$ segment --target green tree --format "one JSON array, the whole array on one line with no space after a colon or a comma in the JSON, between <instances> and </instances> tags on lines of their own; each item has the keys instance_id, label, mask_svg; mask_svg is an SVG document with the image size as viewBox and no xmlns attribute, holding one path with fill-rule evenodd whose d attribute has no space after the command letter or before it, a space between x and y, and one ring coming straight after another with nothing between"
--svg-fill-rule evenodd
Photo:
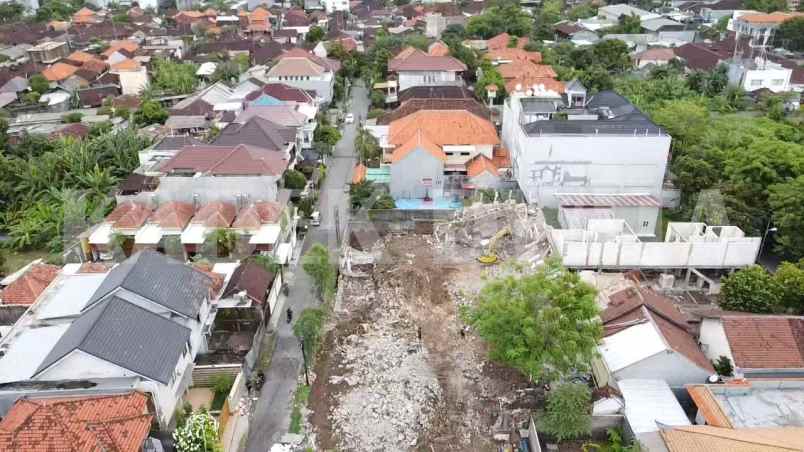
<instances>
[{"instance_id":1,"label":"green tree","mask_svg":"<svg viewBox=\"0 0 804 452\"><path fill-rule=\"evenodd\" d=\"M778 11L785 11L787 8L787 4L786 0L743 0L743 7L744 9L760 11L768 13Z\"/></svg>"},{"instance_id":2,"label":"green tree","mask_svg":"<svg viewBox=\"0 0 804 452\"><path fill-rule=\"evenodd\" d=\"M764 268L754 265L737 271L720 280L722 285L720 306L724 309L728 310L758 313L769 313L780 304L781 298L780 290L777 283Z\"/></svg>"},{"instance_id":3,"label":"green tree","mask_svg":"<svg viewBox=\"0 0 804 452\"><path fill-rule=\"evenodd\" d=\"M331 148L336 145L341 138L341 133L336 127L328 125L319 125L316 129L314 133L314 141L324 144Z\"/></svg>"},{"instance_id":4,"label":"green tree","mask_svg":"<svg viewBox=\"0 0 804 452\"><path fill-rule=\"evenodd\" d=\"M552 389L547 396L545 413L541 420L541 427L558 441L562 441L586 436L591 433L591 408L592 402L591 391L586 385L577 383L563 383Z\"/></svg>"},{"instance_id":5,"label":"green tree","mask_svg":"<svg viewBox=\"0 0 804 452\"><path fill-rule=\"evenodd\" d=\"M580 19L584 19L594 17L597 15L598 8L593 2L589 1L590 2L585 2L575 6L568 10L567 15L567 19L574 21Z\"/></svg>"},{"instance_id":6,"label":"green tree","mask_svg":"<svg viewBox=\"0 0 804 452\"><path fill-rule=\"evenodd\" d=\"M290 169L285 172L284 177L284 187L290 189L303 189L305 186L307 181L303 173L296 170Z\"/></svg>"},{"instance_id":7,"label":"green tree","mask_svg":"<svg viewBox=\"0 0 804 452\"><path fill-rule=\"evenodd\" d=\"M781 293L781 302L783 307L795 314L804 314L804 258L796 263L788 262L783 262L777 269L774 278L780 287Z\"/></svg>"},{"instance_id":8,"label":"green tree","mask_svg":"<svg viewBox=\"0 0 804 452\"><path fill-rule=\"evenodd\" d=\"M475 84L475 94L482 102L488 102L487 92L487 88L489 85L493 85L497 87L497 93L495 99L498 103L505 98L506 94L505 83L503 78L498 70L487 60L483 60L480 66L482 75L480 76Z\"/></svg>"},{"instance_id":9,"label":"green tree","mask_svg":"<svg viewBox=\"0 0 804 452\"><path fill-rule=\"evenodd\" d=\"M382 156L382 150L376 138L366 129L360 128L356 136L354 146L361 161L368 165L374 165L379 164L379 161Z\"/></svg>"},{"instance_id":10,"label":"green tree","mask_svg":"<svg viewBox=\"0 0 804 452\"><path fill-rule=\"evenodd\" d=\"M721 355L718 359L712 362L714 368L718 375L726 377L729 377L733 375L733 366L730 359L726 356Z\"/></svg>"},{"instance_id":11,"label":"green tree","mask_svg":"<svg viewBox=\"0 0 804 452\"><path fill-rule=\"evenodd\" d=\"M804 205L804 175L800 175L794 179L770 186L768 200L770 208L773 213L773 221L778 230L774 238L777 245L776 250L783 254L794 258L804 256L804 216L802 209Z\"/></svg>"},{"instance_id":12,"label":"green tree","mask_svg":"<svg viewBox=\"0 0 804 452\"><path fill-rule=\"evenodd\" d=\"M467 35L484 39L488 39L504 32L517 36L527 36L532 28L533 22L533 18L523 10L518 1L508 0L499 0L491 6L485 9L482 14L471 17L468 22L466 28Z\"/></svg>"},{"instance_id":13,"label":"green tree","mask_svg":"<svg viewBox=\"0 0 804 452\"><path fill-rule=\"evenodd\" d=\"M252 261L261 266L267 271L271 273L276 274L280 273L282 267L280 263L278 263L275 257L271 255L253 255L246 260Z\"/></svg>"},{"instance_id":14,"label":"green tree","mask_svg":"<svg viewBox=\"0 0 804 452\"><path fill-rule=\"evenodd\" d=\"M222 452L223 448L218 437L218 423L207 411L202 411L191 415L187 418L183 425L177 428L173 433L173 437L176 447L179 452Z\"/></svg>"},{"instance_id":15,"label":"green tree","mask_svg":"<svg viewBox=\"0 0 804 452\"><path fill-rule=\"evenodd\" d=\"M797 17L792 19L787 20L780 25L775 32L774 41L776 46L785 48L790 51L797 52L804 51L804 17Z\"/></svg>"},{"instance_id":16,"label":"green tree","mask_svg":"<svg viewBox=\"0 0 804 452\"><path fill-rule=\"evenodd\" d=\"M329 251L323 244L315 243L302 258L302 268L312 279L317 292L322 299L329 301L334 297L337 277L337 270L336 265L331 259Z\"/></svg>"},{"instance_id":17,"label":"green tree","mask_svg":"<svg viewBox=\"0 0 804 452\"><path fill-rule=\"evenodd\" d=\"M73 112L67 114L62 117L63 122L68 123L80 123L82 119L83 115L82 113L78 112Z\"/></svg>"},{"instance_id":18,"label":"green tree","mask_svg":"<svg viewBox=\"0 0 804 452\"><path fill-rule=\"evenodd\" d=\"M25 7L19 3L13 1L0 4L0 23L7 23L19 21L22 17L25 12Z\"/></svg>"},{"instance_id":19,"label":"green tree","mask_svg":"<svg viewBox=\"0 0 804 452\"><path fill-rule=\"evenodd\" d=\"M198 68L195 64L175 62L165 58L155 58L152 63L151 83L156 89L167 92L178 94L188 94L194 91L198 80L195 74Z\"/></svg>"},{"instance_id":20,"label":"green tree","mask_svg":"<svg viewBox=\"0 0 804 452\"><path fill-rule=\"evenodd\" d=\"M203 253L206 255L212 255L223 258L230 257L237 249L238 236L234 231L227 229L220 228L214 230L205 240L204 249L210 253Z\"/></svg>"},{"instance_id":21,"label":"green tree","mask_svg":"<svg viewBox=\"0 0 804 452\"><path fill-rule=\"evenodd\" d=\"M373 207L375 209L382 209L386 210L389 209L393 209L396 207L394 198L387 193L382 193L376 200Z\"/></svg>"},{"instance_id":22,"label":"green tree","mask_svg":"<svg viewBox=\"0 0 804 452\"><path fill-rule=\"evenodd\" d=\"M241 66L237 63L233 61L225 61L217 64L215 70L209 79L213 82L217 82L219 81L228 84L236 83L241 72Z\"/></svg>"},{"instance_id":23,"label":"green tree","mask_svg":"<svg viewBox=\"0 0 804 452\"><path fill-rule=\"evenodd\" d=\"M585 369L596 352L596 345L602 332L599 320L595 289L581 281L578 275L562 267L555 261L549 261L537 273L506 276L487 283L481 291L476 306L464 311L465 318L489 344L489 352L492 359L499 360L521 371L526 375L536 380L552 380L574 369Z\"/></svg>"},{"instance_id":24,"label":"green tree","mask_svg":"<svg viewBox=\"0 0 804 452\"><path fill-rule=\"evenodd\" d=\"M325 38L325 30L318 26L311 26L306 36L306 40L308 44L314 45L321 41Z\"/></svg>"},{"instance_id":25,"label":"green tree","mask_svg":"<svg viewBox=\"0 0 804 452\"><path fill-rule=\"evenodd\" d=\"M294 334L299 340L303 340L308 361L312 359L317 351L321 340L321 334L326 316L326 311L321 308L305 308L302 312L295 324L293 326L293 330Z\"/></svg>"},{"instance_id":26,"label":"green tree","mask_svg":"<svg viewBox=\"0 0 804 452\"><path fill-rule=\"evenodd\" d=\"M635 14L627 15L623 13L618 19L617 25L604 29L605 34L634 34L642 32L641 20L640 17Z\"/></svg>"},{"instance_id":27,"label":"green tree","mask_svg":"<svg viewBox=\"0 0 804 452\"><path fill-rule=\"evenodd\" d=\"M139 110L135 114L135 122L140 125L159 124L163 124L167 119L169 115L166 109L163 108L159 102L151 100L146 100L141 105Z\"/></svg>"},{"instance_id":28,"label":"green tree","mask_svg":"<svg viewBox=\"0 0 804 452\"><path fill-rule=\"evenodd\" d=\"M36 74L29 78L29 86L32 92L33 91L41 94L46 93L50 90L50 83L45 77L40 74Z\"/></svg>"}]
</instances>

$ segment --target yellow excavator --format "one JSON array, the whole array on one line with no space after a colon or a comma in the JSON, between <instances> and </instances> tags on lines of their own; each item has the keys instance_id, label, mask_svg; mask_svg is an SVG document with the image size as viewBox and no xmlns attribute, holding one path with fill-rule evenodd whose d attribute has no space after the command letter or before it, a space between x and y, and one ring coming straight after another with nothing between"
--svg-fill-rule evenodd
<instances>
[{"instance_id":1,"label":"yellow excavator","mask_svg":"<svg viewBox=\"0 0 804 452\"><path fill-rule=\"evenodd\" d=\"M499 258L497 254L497 247L499 240L507 236L511 235L511 231L510 227L506 226L493 235L489 241L485 254L482 255L477 258L480 263L488 265L494 264L498 262Z\"/></svg>"}]
</instances>

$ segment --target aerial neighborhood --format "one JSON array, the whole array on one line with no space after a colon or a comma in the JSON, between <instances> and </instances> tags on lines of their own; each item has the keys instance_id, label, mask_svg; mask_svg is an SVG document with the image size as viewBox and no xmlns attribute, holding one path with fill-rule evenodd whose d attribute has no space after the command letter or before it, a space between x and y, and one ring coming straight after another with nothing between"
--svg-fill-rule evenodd
<instances>
[{"instance_id":1,"label":"aerial neighborhood","mask_svg":"<svg viewBox=\"0 0 804 452\"><path fill-rule=\"evenodd\" d=\"M797 0L124 0L0 0L0 451L187 452L420 451L804 452L804 6Z\"/></svg>"}]
</instances>

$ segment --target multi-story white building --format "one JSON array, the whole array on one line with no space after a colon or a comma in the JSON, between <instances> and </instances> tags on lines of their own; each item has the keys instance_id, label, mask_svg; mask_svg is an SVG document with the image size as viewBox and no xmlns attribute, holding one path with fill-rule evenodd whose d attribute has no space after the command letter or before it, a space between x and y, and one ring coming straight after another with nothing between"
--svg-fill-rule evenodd
<instances>
[{"instance_id":1,"label":"multi-story white building","mask_svg":"<svg viewBox=\"0 0 804 452\"><path fill-rule=\"evenodd\" d=\"M744 60L730 60L728 63L728 73L729 83L734 86L738 86L749 92L765 88L777 93L791 91L790 82L793 73L792 69L786 68L779 64L759 57L753 60L748 59Z\"/></svg>"},{"instance_id":2,"label":"multi-story white building","mask_svg":"<svg viewBox=\"0 0 804 452\"><path fill-rule=\"evenodd\" d=\"M325 11L329 14L336 11L344 11L349 12L350 10L349 0L321 0L321 3L324 7Z\"/></svg>"},{"instance_id":3,"label":"multi-story white building","mask_svg":"<svg viewBox=\"0 0 804 452\"><path fill-rule=\"evenodd\" d=\"M643 212L639 216L639 224L630 224L638 235L653 235L662 199L662 187L672 138L623 97L612 91L600 92L587 101L573 98L574 108L566 108L567 100L544 92L536 88L525 92L536 96L526 97L516 94L505 101L503 116L502 141L511 154L513 174L528 202L551 208L565 207L572 208L618 208L638 198L638 209L651 209L650 216ZM591 200L593 205L585 205L586 200Z\"/></svg>"}]
</instances>

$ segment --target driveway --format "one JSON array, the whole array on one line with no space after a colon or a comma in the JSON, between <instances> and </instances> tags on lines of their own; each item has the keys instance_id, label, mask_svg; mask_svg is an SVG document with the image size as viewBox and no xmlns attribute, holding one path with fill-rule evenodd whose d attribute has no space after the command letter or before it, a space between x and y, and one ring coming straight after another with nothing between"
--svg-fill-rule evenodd
<instances>
[{"instance_id":1,"label":"driveway","mask_svg":"<svg viewBox=\"0 0 804 452\"><path fill-rule=\"evenodd\" d=\"M293 335L291 326L285 320L285 311L289 305L294 311L294 321L305 308L317 306L318 302L313 291L311 278L298 265L289 272L293 275L289 278L290 293L283 307L276 314L283 316L279 323L273 356L259 399L255 405L250 427L246 450L250 452L266 452L288 430L293 395L303 363L299 342ZM337 211L340 217L339 226L342 231L348 219L348 197L344 192L343 186L350 181L356 158L353 147L357 124L347 124L342 131L343 136L328 159L328 171L319 195L319 210L321 214L321 226L310 228L303 244L302 253L306 252L314 243L324 243L337 254L337 243L335 231ZM368 94L365 88L353 85L351 92L351 108L347 110L357 117L366 118L369 104Z\"/></svg>"}]
</instances>

